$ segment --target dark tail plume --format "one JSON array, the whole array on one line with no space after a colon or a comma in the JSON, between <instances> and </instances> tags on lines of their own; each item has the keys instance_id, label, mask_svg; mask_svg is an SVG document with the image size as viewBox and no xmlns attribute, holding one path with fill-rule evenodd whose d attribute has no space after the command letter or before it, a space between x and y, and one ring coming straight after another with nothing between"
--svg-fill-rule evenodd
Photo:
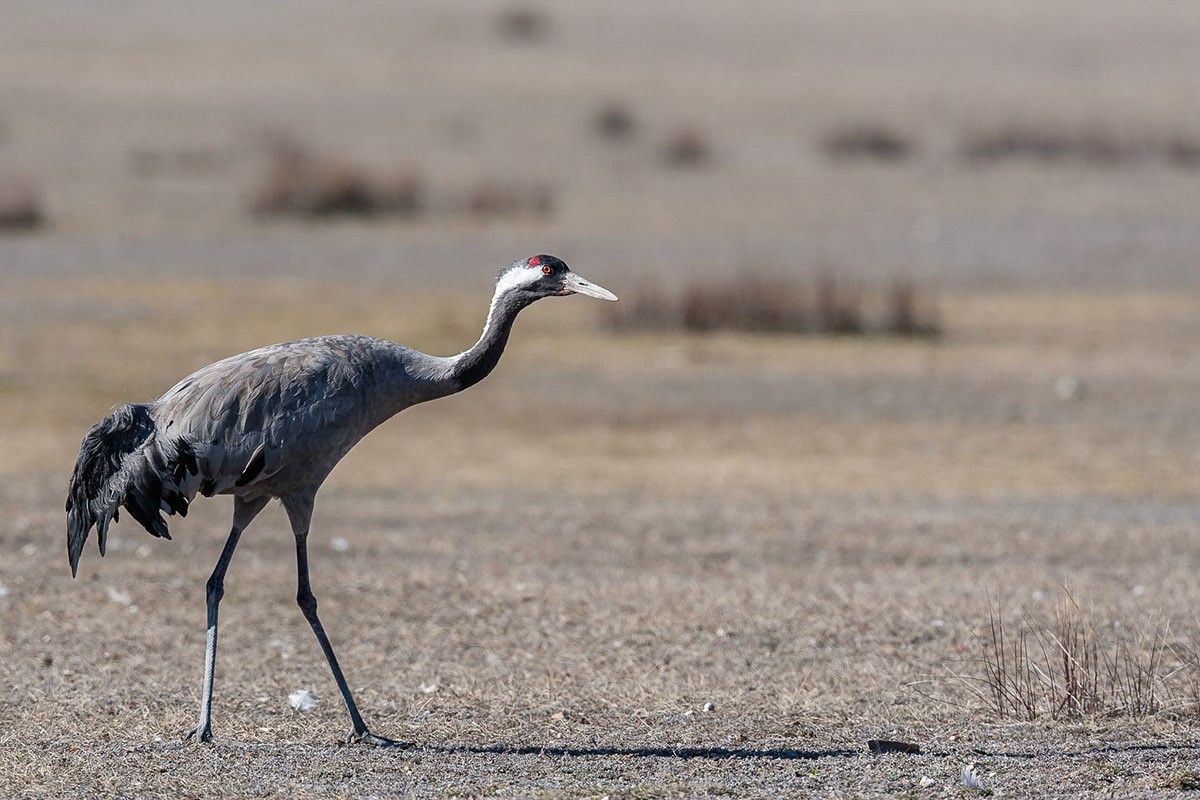
<instances>
[{"instance_id":1,"label":"dark tail plume","mask_svg":"<svg viewBox=\"0 0 1200 800\"><path fill-rule=\"evenodd\" d=\"M164 502L172 513L186 514L188 500L175 489L185 471L196 474L196 460L185 440L172 442L170 456L165 458L156 442L155 424L146 405L130 404L120 407L96 424L84 438L70 483L66 504L68 557L73 577L85 543L92 527L96 527L100 554L104 556L109 523L118 519L118 508L122 507L153 536L171 538L160 510ZM164 478L174 484L164 491Z\"/></svg>"}]
</instances>

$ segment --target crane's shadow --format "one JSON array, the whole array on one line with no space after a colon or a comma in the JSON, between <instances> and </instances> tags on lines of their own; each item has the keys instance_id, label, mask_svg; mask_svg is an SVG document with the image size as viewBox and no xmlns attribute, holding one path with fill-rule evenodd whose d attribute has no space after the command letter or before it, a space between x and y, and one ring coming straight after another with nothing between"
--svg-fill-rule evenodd
<instances>
[{"instance_id":1,"label":"crane's shadow","mask_svg":"<svg viewBox=\"0 0 1200 800\"><path fill-rule=\"evenodd\" d=\"M402 748L409 751L455 754L567 757L636 757L640 758L691 759L795 760L799 761L854 757L871 755L867 749L837 748L810 750L794 748L741 748L697 746L683 747L552 746L495 744L491 745L424 745L410 744ZM1058 757L1075 758L1111 754L1163 751L1200 752L1200 744L1150 743L1144 744L1110 745L1070 750L1053 754ZM970 751L977 756L1001 759L1030 760L1047 757L1044 752L996 751L979 749ZM962 752L922 751L921 755L940 758L961 756Z\"/></svg>"},{"instance_id":2,"label":"crane's shadow","mask_svg":"<svg viewBox=\"0 0 1200 800\"><path fill-rule=\"evenodd\" d=\"M415 745L411 749L421 752L522 756L526 755L560 757L626 757L688 759L714 759L809 760L860 755L862 751L849 749L808 750L792 748L778 748L682 747L551 746L494 744L449 746L441 745Z\"/></svg>"}]
</instances>

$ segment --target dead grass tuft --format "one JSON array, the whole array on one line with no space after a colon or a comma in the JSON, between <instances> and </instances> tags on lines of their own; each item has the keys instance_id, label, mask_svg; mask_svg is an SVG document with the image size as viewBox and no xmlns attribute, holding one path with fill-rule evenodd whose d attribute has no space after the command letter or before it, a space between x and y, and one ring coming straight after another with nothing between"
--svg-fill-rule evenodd
<instances>
[{"instance_id":1,"label":"dead grass tuft","mask_svg":"<svg viewBox=\"0 0 1200 800\"><path fill-rule=\"evenodd\" d=\"M616 101L609 101L600 107L594 115L592 126L594 131L600 138L614 141L630 139L636 131L637 125L636 117L628 107Z\"/></svg>"},{"instance_id":2,"label":"dead grass tuft","mask_svg":"<svg viewBox=\"0 0 1200 800\"><path fill-rule=\"evenodd\" d=\"M969 163L982 164L1015 160L1028 160L1046 163L1073 162L1094 166L1113 167L1142 162L1159 162L1178 167L1200 167L1200 142L1183 136L1129 135L1103 128L1073 129L1056 129L1036 124L1015 124L998 130L969 134L964 137L960 150L963 158Z\"/></svg>"},{"instance_id":3,"label":"dead grass tuft","mask_svg":"<svg viewBox=\"0 0 1200 800\"><path fill-rule=\"evenodd\" d=\"M544 10L535 7L518 6L502 10L496 20L496 29L501 38L510 41L528 43L541 41L547 38L551 28L550 19Z\"/></svg>"},{"instance_id":4,"label":"dead grass tuft","mask_svg":"<svg viewBox=\"0 0 1200 800\"><path fill-rule=\"evenodd\" d=\"M363 167L338 158L319 155L290 137L280 136L270 143L270 165L266 175L254 194L251 208L257 216L314 219L345 217L386 217L413 218L435 212L473 218L511 218L521 216L546 217L554 211L554 194L549 185L536 182L515 182L484 178L454 194L448 194L436 203L430 200L431 191L420 176L412 172L378 176Z\"/></svg>"},{"instance_id":5,"label":"dead grass tuft","mask_svg":"<svg viewBox=\"0 0 1200 800\"><path fill-rule=\"evenodd\" d=\"M909 157L915 148L907 136L881 123L871 122L844 126L828 134L822 142L823 149L829 157L840 160L869 160L885 162L897 162Z\"/></svg>"},{"instance_id":6,"label":"dead grass tuft","mask_svg":"<svg viewBox=\"0 0 1200 800\"><path fill-rule=\"evenodd\" d=\"M712 147L707 137L699 130L692 128L685 128L675 132L667 138L660 150L662 164L672 168L697 168L712 161Z\"/></svg>"},{"instance_id":7,"label":"dead grass tuft","mask_svg":"<svg viewBox=\"0 0 1200 800\"><path fill-rule=\"evenodd\" d=\"M46 217L41 202L32 186L26 182L10 178L0 177L0 232L26 232L41 229L46 223Z\"/></svg>"},{"instance_id":8,"label":"dead grass tuft","mask_svg":"<svg viewBox=\"0 0 1200 800\"><path fill-rule=\"evenodd\" d=\"M213 174L229 166L232 160L231 154L216 147L202 146L177 146L140 146L133 149L130 154L130 165L133 172L140 177L147 178L174 176L196 176Z\"/></svg>"},{"instance_id":9,"label":"dead grass tuft","mask_svg":"<svg viewBox=\"0 0 1200 800\"><path fill-rule=\"evenodd\" d=\"M616 330L679 330L705 332L722 330L830 335L874 335L934 337L943 333L939 315L931 298L921 297L912 281L898 280L887 291L871 293L840 280L827 271L817 275L812 289L798 279L748 268L733 276L691 279L672 295L657 283L648 281L617 306L604 309L606 326Z\"/></svg>"},{"instance_id":10,"label":"dead grass tuft","mask_svg":"<svg viewBox=\"0 0 1200 800\"><path fill-rule=\"evenodd\" d=\"M469 215L479 218L509 218L521 216L545 217L550 215L554 208L554 195L549 186L541 183L520 184L493 180L482 180L469 190L465 199L465 210Z\"/></svg>"},{"instance_id":11,"label":"dead grass tuft","mask_svg":"<svg viewBox=\"0 0 1200 800\"><path fill-rule=\"evenodd\" d=\"M1183 646L1168 643L1169 626L1164 622L1157 623L1149 630L1128 628L1117 621L1102 627L1096 624L1095 616L1083 610L1068 590L1059 605L1052 626L1040 626L1026 613L1017 626L1006 620L999 604L990 604L987 632L981 637L983 676L970 685L998 720L1066 720L1100 716L1146 718L1166 711L1195 713L1198 708L1196 693L1197 678L1195 653Z\"/></svg>"},{"instance_id":12,"label":"dead grass tuft","mask_svg":"<svg viewBox=\"0 0 1200 800\"><path fill-rule=\"evenodd\" d=\"M411 217L423 213L425 192L423 180L413 172L382 178L372 175L364 168L339 159L315 154L307 147L289 138L280 137L270 144L270 164L267 174L253 195L252 210L259 216L290 216L308 218L385 215Z\"/></svg>"}]
</instances>

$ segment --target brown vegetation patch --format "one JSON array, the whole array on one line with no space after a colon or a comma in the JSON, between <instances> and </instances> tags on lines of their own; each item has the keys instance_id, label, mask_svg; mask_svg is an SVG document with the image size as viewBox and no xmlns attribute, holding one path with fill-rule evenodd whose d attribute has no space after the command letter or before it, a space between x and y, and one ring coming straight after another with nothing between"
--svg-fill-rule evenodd
<instances>
[{"instance_id":1,"label":"brown vegetation patch","mask_svg":"<svg viewBox=\"0 0 1200 800\"><path fill-rule=\"evenodd\" d=\"M413 172L382 178L373 175L364 167L334 158L315 154L307 147L289 139L281 138L271 144L270 165L266 175L254 194L252 209L257 215L317 218L336 216L365 216L384 215L408 217L419 215L425 208L425 189L423 180Z\"/></svg>"},{"instance_id":2,"label":"brown vegetation patch","mask_svg":"<svg viewBox=\"0 0 1200 800\"><path fill-rule=\"evenodd\" d=\"M1119 619L1100 624L1094 611L1084 611L1068 590L1061 601L1050 624L1039 623L1026 614L1016 623L1005 617L998 603L990 607L987 631L981 638L983 673L974 687L998 720L1069 720L1096 716L1141 718L1168 711L1172 714L1195 715L1200 709L1200 664L1195 650L1182 639L1171 639L1167 625L1161 622L1146 627L1125 624Z\"/></svg>"},{"instance_id":3,"label":"brown vegetation patch","mask_svg":"<svg viewBox=\"0 0 1200 800\"><path fill-rule=\"evenodd\" d=\"M668 292L659 284L651 281L627 293L621 304L603 310L606 324L614 330L679 330L706 332L722 330L831 335L873 335L932 337L941 335L942 327L935 300L920 293L913 281L897 280L883 292L868 292L827 272L818 273L811 287L797 278L746 269L732 276L690 279L674 292Z\"/></svg>"},{"instance_id":4,"label":"brown vegetation patch","mask_svg":"<svg viewBox=\"0 0 1200 800\"><path fill-rule=\"evenodd\" d=\"M699 130L692 128L684 128L670 135L659 150L662 163L671 168L693 168L705 165L713 159L712 146L707 137Z\"/></svg>"},{"instance_id":5,"label":"brown vegetation patch","mask_svg":"<svg viewBox=\"0 0 1200 800\"><path fill-rule=\"evenodd\" d=\"M608 140L626 140L632 138L637 129L637 120L632 110L623 104L615 101L611 101L601 106L594 115L592 126L594 131L600 138Z\"/></svg>"},{"instance_id":6,"label":"brown vegetation patch","mask_svg":"<svg viewBox=\"0 0 1200 800\"><path fill-rule=\"evenodd\" d=\"M470 216L482 218L508 218L520 216L530 216L543 217L550 215L554 207L554 196L549 186L541 183L518 183L493 180L482 180L473 186L468 192L465 198L465 210Z\"/></svg>"},{"instance_id":7,"label":"brown vegetation patch","mask_svg":"<svg viewBox=\"0 0 1200 800\"><path fill-rule=\"evenodd\" d=\"M1012 160L1028 160L1042 162L1075 162L1095 166L1117 166L1141 162L1158 162L1185 168L1200 166L1200 141L1181 135L1126 135L1103 128L1058 128L1028 124L1018 124L992 131L968 134L963 139L960 152L966 161L977 164Z\"/></svg>"},{"instance_id":8,"label":"brown vegetation patch","mask_svg":"<svg viewBox=\"0 0 1200 800\"><path fill-rule=\"evenodd\" d=\"M541 8L526 6L515 6L502 11L496 19L496 30L503 39L516 42L531 43L545 40L550 35L551 27L549 15Z\"/></svg>"},{"instance_id":9,"label":"brown vegetation patch","mask_svg":"<svg viewBox=\"0 0 1200 800\"><path fill-rule=\"evenodd\" d=\"M0 176L0 232L21 232L38 230L46 224L46 216L41 202L34 188L26 182Z\"/></svg>"},{"instance_id":10,"label":"brown vegetation patch","mask_svg":"<svg viewBox=\"0 0 1200 800\"><path fill-rule=\"evenodd\" d=\"M835 159L852 160L871 160L885 162L898 162L909 156L915 148L909 137L881 123L864 123L844 126L827 135L822 142L822 146L827 155Z\"/></svg>"}]
</instances>

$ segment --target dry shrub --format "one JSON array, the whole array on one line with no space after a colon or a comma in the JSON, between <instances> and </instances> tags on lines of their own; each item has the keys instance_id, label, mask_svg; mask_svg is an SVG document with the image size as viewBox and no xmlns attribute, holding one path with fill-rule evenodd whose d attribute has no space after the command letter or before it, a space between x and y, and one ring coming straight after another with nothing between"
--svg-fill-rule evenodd
<instances>
[{"instance_id":1,"label":"dry shrub","mask_svg":"<svg viewBox=\"0 0 1200 800\"><path fill-rule=\"evenodd\" d=\"M503 39L520 42L534 42L546 39L550 31L550 21L548 16L542 9L530 7L514 7L502 11L496 21L496 30Z\"/></svg>"},{"instance_id":2,"label":"dry shrub","mask_svg":"<svg viewBox=\"0 0 1200 800\"><path fill-rule=\"evenodd\" d=\"M827 135L822 142L823 150L832 158L843 160L870 160L886 162L897 162L909 156L914 148L907 137L879 123L864 123L842 127Z\"/></svg>"},{"instance_id":3,"label":"dry shrub","mask_svg":"<svg viewBox=\"0 0 1200 800\"><path fill-rule=\"evenodd\" d=\"M266 176L254 195L252 207L256 214L270 216L291 216L313 218L333 216L370 216L375 215L416 216L424 210L424 182L413 173L384 178L375 177L361 167L332 158L315 155L305 147L287 139L279 139L272 143L270 150L271 163Z\"/></svg>"},{"instance_id":4,"label":"dry shrub","mask_svg":"<svg viewBox=\"0 0 1200 800\"><path fill-rule=\"evenodd\" d=\"M966 135L961 147L961 155L970 163L984 164L1006 160L1030 160L1044 162L1074 162L1096 166L1118 166L1136 162L1159 161L1178 167L1200 167L1200 142L1179 135L1167 137L1124 135L1105 129L1054 130L1040 125L1018 124L994 131Z\"/></svg>"},{"instance_id":5,"label":"dry shrub","mask_svg":"<svg viewBox=\"0 0 1200 800\"><path fill-rule=\"evenodd\" d=\"M673 168L692 168L704 165L712 159L712 148L707 138L699 130L689 128L678 131L670 136L661 147L660 154L662 162L666 165Z\"/></svg>"},{"instance_id":6,"label":"dry shrub","mask_svg":"<svg viewBox=\"0 0 1200 800\"><path fill-rule=\"evenodd\" d=\"M887 295L886 308L886 316L882 326L887 332L897 336L918 337L934 337L941 333L942 327L938 310L928 299L921 296L913 281L905 279L897 279L892 284Z\"/></svg>"},{"instance_id":7,"label":"dry shrub","mask_svg":"<svg viewBox=\"0 0 1200 800\"><path fill-rule=\"evenodd\" d=\"M839 286L831 273L822 273L818 275L814 308L818 331L839 334L849 334L862 333L865 329L863 318L860 292L852 289L848 291Z\"/></svg>"},{"instance_id":8,"label":"dry shrub","mask_svg":"<svg viewBox=\"0 0 1200 800\"><path fill-rule=\"evenodd\" d=\"M1172 165L1189 168L1195 168L1200 167L1200 141L1185 138L1176 136L1167 140L1164 145L1164 153L1167 161Z\"/></svg>"},{"instance_id":9,"label":"dry shrub","mask_svg":"<svg viewBox=\"0 0 1200 800\"><path fill-rule=\"evenodd\" d=\"M543 184L518 184L485 179L469 190L465 202L466 211L473 216L481 218L509 218L526 215L543 217L551 215L554 205L553 193L549 187Z\"/></svg>"},{"instance_id":10,"label":"dry shrub","mask_svg":"<svg viewBox=\"0 0 1200 800\"><path fill-rule=\"evenodd\" d=\"M593 127L596 133L600 138L610 140L625 140L631 138L635 132L637 125L634 113L624 105L614 101L610 101L601 107L594 116Z\"/></svg>"},{"instance_id":11,"label":"dry shrub","mask_svg":"<svg viewBox=\"0 0 1200 800\"><path fill-rule=\"evenodd\" d=\"M723 330L833 335L939 336L942 331L931 301L919 299L911 282L902 282L881 297L873 297L858 287L843 285L830 273L819 274L811 291L803 281L747 268L734 276L692 279L683 284L674 294L666 292L659 283L648 282L622 299L622 303L604 309L606 325L615 330L681 330L703 332Z\"/></svg>"},{"instance_id":12,"label":"dry shrub","mask_svg":"<svg viewBox=\"0 0 1200 800\"><path fill-rule=\"evenodd\" d=\"M1099 715L1143 718L1165 711L1194 713L1198 710L1196 654L1192 650L1168 643L1169 625L1160 622L1149 631L1130 630L1118 623L1100 628L1092 615L1084 612L1069 592L1065 592L1052 627L1039 626L1026 614L1016 626L1006 622L999 604L989 604L989 624L981 639L983 676L967 683L998 720L1075 719Z\"/></svg>"},{"instance_id":13,"label":"dry shrub","mask_svg":"<svg viewBox=\"0 0 1200 800\"><path fill-rule=\"evenodd\" d=\"M46 223L46 218L41 202L32 186L22 181L0 177L0 232L26 232L41 229Z\"/></svg>"},{"instance_id":14,"label":"dry shrub","mask_svg":"<svg viewBox=\"0 0 1200 800\"><path fill-rule=\"evenodd\" d=\"M808 324L808 309L793 286L780 291L778 279L769 279L755 273L747 273L734 281L692 282L684 287L680 303L682 324L689 331L731 330L770 331L790 331L803 330Z\"/></svg>"},{"instance_id":15,"label":"dry shrub","mask_svg":"<svg viewBox=\"0 0 1200 800\"><path fill-rule=\"evenodd\" d=\"M680 299L664 290L661 284L652 279L646 279L629 297L623 297L618 304L606 304L600 308L606 326L616 330L677 330L683 327L683 320ZM618 305L623 307L617 310Z\"/></svg>"},{"instance_id":16,"label":"dry shrub","mask_svg":"<svg viewBox=\"0 0 1200 800\"><path fill-rule=\"evenodd\" d=\"M130 161L133 172L139 176L150 177L177 175L202 175L216 172L227 166L231 160L229 154L213 147L193 146L195 147L178 146L174 147L137 147L130 153Z\"/></svg>"}]
</instances>

